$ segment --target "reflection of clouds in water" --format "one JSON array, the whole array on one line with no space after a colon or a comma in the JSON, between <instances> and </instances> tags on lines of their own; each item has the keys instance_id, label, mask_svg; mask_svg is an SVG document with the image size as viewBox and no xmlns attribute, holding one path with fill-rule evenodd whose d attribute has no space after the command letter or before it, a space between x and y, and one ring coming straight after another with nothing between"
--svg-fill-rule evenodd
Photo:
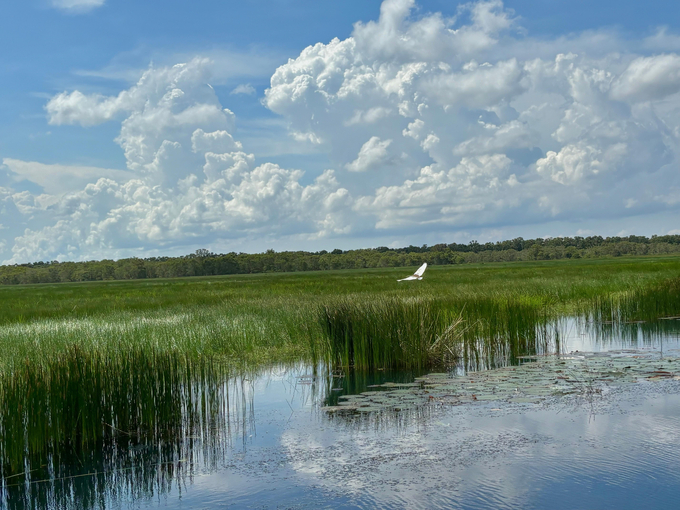
<instances>
[{"instance_id":1,"label":"reflection of clouds in water","mask_svg":"<svg viewBox=\"0 0 680 510\"><path fill-rule=\"evenodd\" d=\"M493 403L440 408L430 407L402 413L360 416L349 420L338 416L328 417L308 402L321 400L310 396L312 385L299 385L298 375L311 372L305 367L276 366L256 376L232 379L229 386L229 424L218 442L198 438L174 458L187 459L168 475L160 494L165 508L184 508L225 506L254 507L298 505L302 507L485 508L599 508L602 500L607 508L643 508L663 503L673 509L680 478L676 468L680 447L676 438L680 436L680 382L639 383L593 399L592 404L582 397L568 396L542 407ZM111 486L110 497L144 507L158 507L158 499L145 499L132 483L128 488Z\"/></svg>"},{"instance_id":2,"label":"reflection of clouds in water","mask_svg":"<svg viewBox=\"0 0 680 510\"><path fill-rule=\"evenodd\" d=\"M350 492L359 500L367 499L379 505L405 505L409 507L428 506L438 501L442 503L451 498L463 479L466 469L471 468L479 461L522 451L534 443L534 438L513 430L480 431L468 425L464 413L457 416L448 416L442 421L435 420L434 415L419 423L415 421L396 429L383 426L375 420L359 420L351 427L337 422L314 430L293 426L282 434L281 443L287 454L292 468L302 475L308 485L334 487L338 486Z\"/></svg>"},{"instance_id":3,"label":"reflection of clouds in water","mask_svg":"<svg viewBox=\"0 0 680 510\"><path fill-rule=\"evenodd\" d=\"M584 487L593 498L613 497L608 493L622 487L631 488L641 479L680 480L673 467L680 450L676 440L680 431L677 419L680 403L678 396L659 396L645 405L645 398L664 387L678 387L665 383L659 387L648 386L593 402L592 411L587 401L571 399L541 410L535 408L490 410L493 406L463 406L442 411L417 423L411 423L399 430L383 427L375 420L359 420L353 424L325 420L323 427L309 427L309 423L293 423L281 436L281 444L291 466L309 487L343 488L353 499L367 505L403 505L414 508L441 505L454 508L485 504L496 508L541 507L546 496L557 488L573 490ZM574 494L558 504L567 507L578 499Z\"/></svg>"}]
</instances>

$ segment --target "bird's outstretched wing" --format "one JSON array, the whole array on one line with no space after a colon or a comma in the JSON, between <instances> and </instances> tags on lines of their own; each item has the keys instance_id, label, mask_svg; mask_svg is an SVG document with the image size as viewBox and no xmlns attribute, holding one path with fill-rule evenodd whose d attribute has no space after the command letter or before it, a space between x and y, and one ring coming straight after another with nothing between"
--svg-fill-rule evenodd
<instances>
[{"instance_id":1,"label":"bird's outstretched wing","mask_svg":"<svg viewBox=\"0 0 680 510\"><path fill-rule=\"evenodd\" d=\"M398 282L401 281L416 280L420 279L419 277L415 275L412 275L405 278L397 280Z\"/></svg>"},{"instance_id":2,"label":"bird's outstretched wing","mask_svg":"<svg viewBox=\"0 0 680 510\"><path fill-rule=\"evenodd\" d=\"M419 267L414 274L405 278L397 280L398 281L420 280L422 279L424 271L425 271L427 267L427 263L425 263Z\"/></svg>"}]
</instances>

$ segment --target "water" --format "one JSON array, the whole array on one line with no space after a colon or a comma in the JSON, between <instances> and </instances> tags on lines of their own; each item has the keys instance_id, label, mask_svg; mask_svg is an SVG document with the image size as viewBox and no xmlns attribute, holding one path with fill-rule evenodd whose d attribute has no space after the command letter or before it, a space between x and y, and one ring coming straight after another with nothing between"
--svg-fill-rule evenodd
<instances>
[{"instance_id":1,"label":"water","mask_svg":"<svg viewBox=\"0 0 680 510\"><path fill-rule=\"evenodd\" d=\"M225 421L213 430L157 445L121 445L88 459L73 459L72 479L27 484L24 477L6 481L0 507L121 508L486 508L568 509L577 508L677 508L680 503L680 472L676 469L680 451L680 381L642 382L586 399L569 396L544 405L522 405L493 402L449 407L428 406L405 412L350 417L330 415L319 407L336 401L339 394L364 392L366 386L387 381L407 381L421 374L377 372L369 376L348 374L330 380L314 376L310 367L272 368L255 377L231 381ZM561 325L560 349L565 352L636 350L648 355L680 357L680 320L653 326L634 324L620 328L567 321ZM34 473L32 480L48 477L49 473Z\"/></svg>"}]
</instances>

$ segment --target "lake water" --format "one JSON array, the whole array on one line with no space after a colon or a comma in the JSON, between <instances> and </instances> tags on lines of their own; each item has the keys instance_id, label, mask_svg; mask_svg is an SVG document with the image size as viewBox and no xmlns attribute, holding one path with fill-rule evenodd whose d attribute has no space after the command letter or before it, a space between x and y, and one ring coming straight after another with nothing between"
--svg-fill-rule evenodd
<instances>
[{"instance_id":1,"label":"lake water","mask_svg":"<svg viewBox=\"0 0 680 510\"><path fill-rule=\"evenodd\" d=\"M380 372L369 376L348 374L332 380L313 376L310 367L272 368L254 377L231 381L230 401L225 404L225 422L214 430L163 445L141 445L102 453L101 458L74 460L74 478L6 487L1 507L128 508L452 508L599 509L680 508L680 440L680 380L646 381L588 396L568 395L538 404L479 402L456 406L430 405L401 412L365 413L358 415L334 415L321 410L322 405L335 402L338 394L363 392L369 384L408 381L421 374ZM615 332L567 321L562 326L561 351L591 352L633 350L647 356L680 357L680 321L668 321L659 329L637 324Z\"/></svg>"}]
</instances>

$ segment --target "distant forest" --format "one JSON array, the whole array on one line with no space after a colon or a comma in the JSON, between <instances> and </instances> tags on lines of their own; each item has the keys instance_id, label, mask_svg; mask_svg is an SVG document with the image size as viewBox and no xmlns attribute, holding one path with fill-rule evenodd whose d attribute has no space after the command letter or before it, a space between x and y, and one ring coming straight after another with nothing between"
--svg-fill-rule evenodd
<instances>
[{"instance_id":1,"label":"distant forest","mask_svg":"<svg viewBox=\"0 0 680 510\"><path fill-rule=\"evenodd\" d=\"M8 285L15 284L95 281L259 273L415 266L425 262L432 265L590 258L601 258L640 255L680 254L680 235L667 235L648 238L643 236L613 237L604 238L600 236L547 238L526 240L522 238L493 243L445 244L414 246L394 249L383 247L368 249L309 252L276 252L272 250L256 254L238 253L216 254L204 249L188 255L176 257L133 258L82 262L60 262L56 261L0 266L0 284Z\"/></svg>"}]
</instances>

